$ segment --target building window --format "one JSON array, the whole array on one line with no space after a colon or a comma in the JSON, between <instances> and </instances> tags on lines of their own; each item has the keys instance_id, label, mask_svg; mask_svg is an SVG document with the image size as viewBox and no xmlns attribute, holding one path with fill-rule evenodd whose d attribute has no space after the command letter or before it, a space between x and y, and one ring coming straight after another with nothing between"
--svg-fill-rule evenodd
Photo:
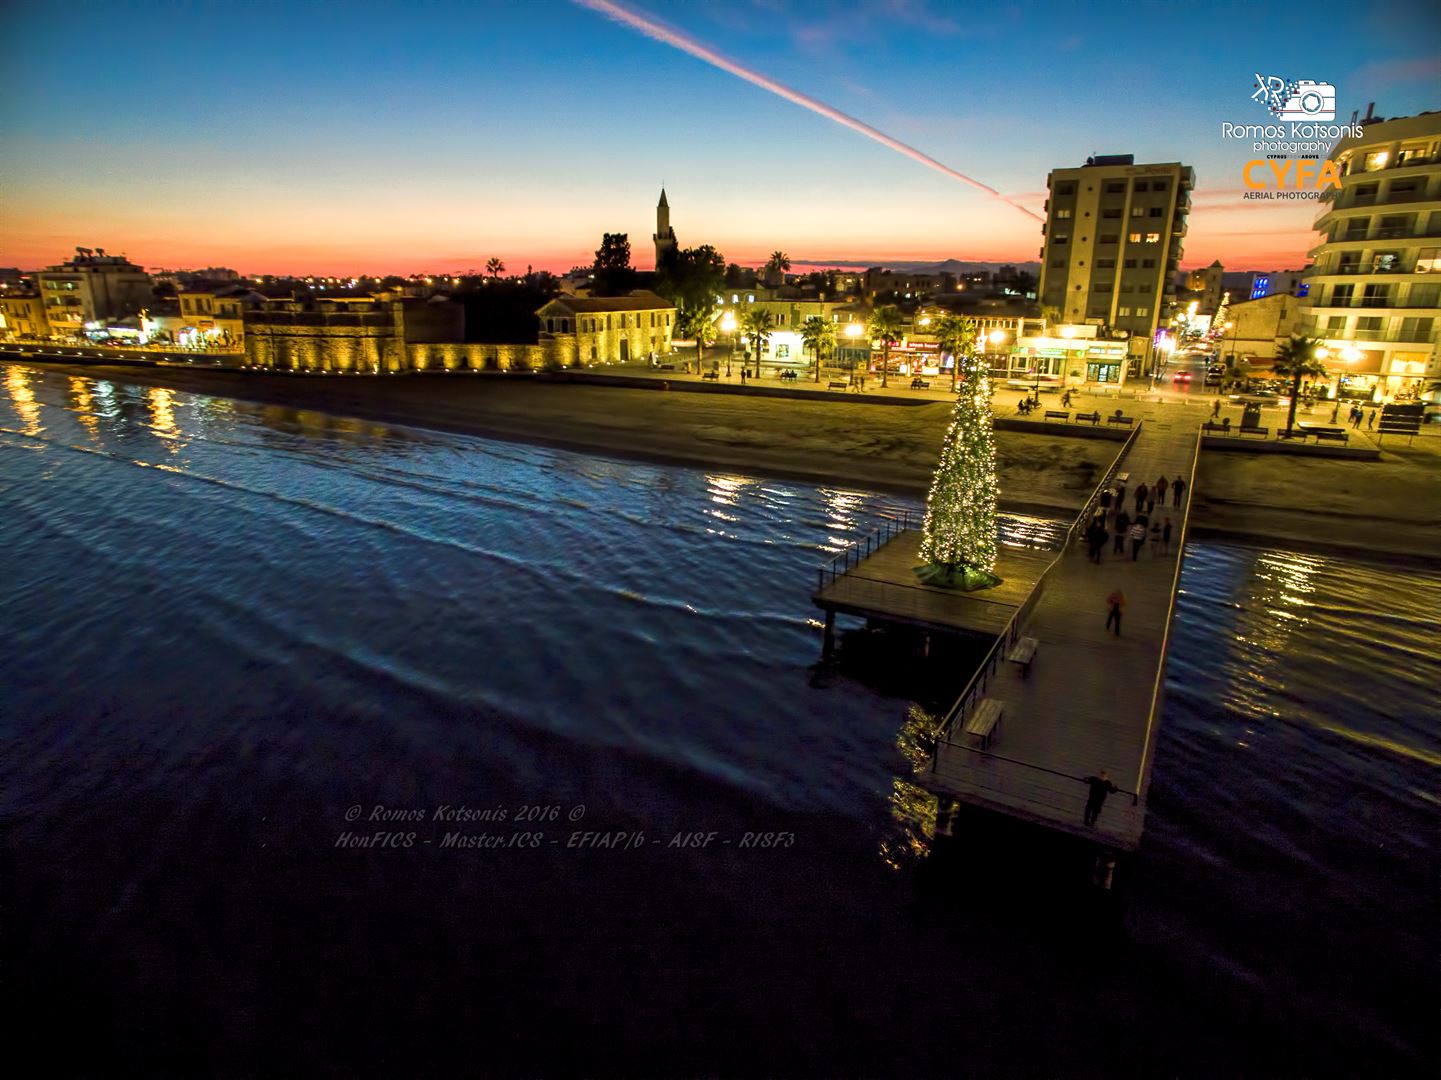
<instances>
[{"instance_id":1,"label":"building window","mask_svg":"<svg viewBox=\"0 0 1441 1080\"><path fill-rule=\"evenodd\" d=\"M1106 184L1104 189L1107 194L1125 193L1126 188L1125 181L1111 181Z\"/></svg>"},{"instance_id":2,"label":"building window","mask_svg":"<svg viewBox=\"0 0 1441 1080\"><path fill-rule=\"evenodd\" d=\"M1164 192L1168 190L1168 182L1165 180L1155 180L1151 182L1151 190L1155 192Z\"/></svg>"},{"instance_id":3,"label":"building window","mask_svg":"<svg viewBox=\"0 0 1441 1080\"><path fill-rule=\"evenodd\" d=\"M1120 306L1117 310L1117 317L1126 318L1131 316L1131 308L1128 306Z\"/></svg>"},{"instance_id":4,"label":"building window","mask_svg":"<svg viewBox=\"0 0 1441 1080\"><path fill-rule=\"evenodd\" d=\"M1119 219L1121 216L1121 210L1118 208L1111 208L1102 210L1102 215L1103 219Z\"/></svg>"},{"instance_id":5,"label":"building window","mask_svg":"<svg viewBox=\"0 0 1441 1080\"><path fill-rule=\"evenodd\" d=\"M1418 342L1424 342L1430 340L1433 324L1433 317L1409 317L1402 320L1400 335L1400 340Z\"/></svg>"},{"instance_id":6,"label":"building window","mask_svg":"<svg viewBox=\"0 0 1441 1080\"><path fill-rule=\"evenodd\" d=\"M1138 244L1142 242L1142 234L1138 232L1129 233L1129 243Z\"/></svg>"},{"instance_id":7,"label":"building window","mask_svg":"<svg viewBox=\"0 0 1441 1080\"><path fill-rule=\"evenodd\" d=\"M1142 259L1142 268L1154 268L1156 264L1156 260L1153 258Z\"/></svg>"},{"instance_id":8,"label":"building window","mask_svg":"<svg viewBox=\"0 0 1441 1080\"><path fill-rule=\"evenodd\" d=\"M1137 307L1135 310L1136 317L1141 318L1149 317L1150 311L1149 307Z\"/></svg>"},{"instance_id":9,"label":"building window","mask_svg":"<svg viewBox=\"0 0 1441 1080\"><path fill-rule=\"evenodd\" d=\"M1108 244L1113 245L1118 243L1119 238L1118 234L1101 234L1098 238L1098 243L1103 244Z\"/></svg>"},{"instance_id":10,"label":"building window","mask_svg":"<svg viewBox=\"0 0 1441 1080\"><path fill-rule=\"evenodd\" d=\"M1135 182L1133 189L1136 192L1145 192L1148 187L1147 182L1143 180Z\"/></svg>"},{"instance_id":11,"label":"building window","mask_svg":"<svg viewBox=\"0 0 1441 1080\"><path fill-rule=\"evenodd\" d=\"M1132 205L1131 210L1131 217L1139 217L1143 216L1145 212L1145 208L1139 205Z\"/></svg>"},{"instance_id":12,"label":"building window","mask_svg":"<svg viewBox=\"0 0 1441 1080\"><path fill-rule=\"evenodd\" d=\"M789 344L778 344L775 348L775 357L778 359L785 359L789 357Z\"/></svg>"},{"instance_id":13,"label":"building window","mask_svg":"<svg viewBox=\"0 0 1441 1080\"><path fill-rule=\"evenodd\" d=\"M1053 246L1059 246L1068 244L1069 240L1069 236L1058 236L1053 238L1051 242Z\"/></svg>"},{"instance_id":14,"label":"building window","mask_svg":"<svg viewBox=\"0 0 1441 1080\"><path fill-rule=\"evenodd\" d=\"M1134 258L1128 258L1123 261L1123 268L1129 269L1136 268L1137 264L1137 260Z\"/></svg>"},{"instance_id":15,"label":"building window","mask_svg":"<svg viewBox=\"0 0 1441 1080\"><path fill-rule=\"evenodd\" d=\"M1069 219L1072 215L1072 210L1069 208L1058 208L1055 212L1055 217L1058 219Z\"/></svg>"},{"instance_id":16,"label":"building window","mask_svg":"<svg viewBox=\"0 0 1441 1080\"><path fill-rule=\"evenodd\" d=\"M1164 207L1150 207L1147 215L1152 218L1159 218L1163 216L1164 212Z\"/></svg>"},{"instance_id":17,"label":"building window","mask_svg":"<svg viewBox=\"0 0 1441 1080\"><path fill-rule=\"evenodd\" d=\"M1115 259L1111 258L1109 259L1098 259L1095 264L1096 268L1114 268L1115 264Z\"/></svg>"},{"instance_id":18,"label":"building window","mask_svg":"<svg viewBox=\"0 0 1441 1080\"><path fill-rule=\"evenodd\" d=\"M1098 294L1103 293L1110 293L1113 288L1113 282L1098 282L1093 285L1093 292Z\"/></svg>"},{"instance_id":19,"label":"building window","mask_svg":"<svg viewBox=\"0 0 1441 1080\"><path fill-rule=\"evenodd\" d=\"M1055 194L1059 196L1067 196L1076 194L1076 184L1072 182L1058 184L1055 190Z\"/></svg>"}]
</instances>

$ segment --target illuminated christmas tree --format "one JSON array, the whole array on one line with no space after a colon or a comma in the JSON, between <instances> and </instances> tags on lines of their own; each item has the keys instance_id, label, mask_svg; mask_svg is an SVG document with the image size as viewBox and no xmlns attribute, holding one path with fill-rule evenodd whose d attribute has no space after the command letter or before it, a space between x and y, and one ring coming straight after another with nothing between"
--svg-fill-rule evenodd
<instances>
[{"instance_id":1,"label":"illuminated christmas tree","mask_svg":"<svg viewBox=\"0 0 1441 1080\"><path fill-rule=\"evenodd\" d=\"M927 501L920 552L924 564L914 571L927 584L970 590L991 587L1001 582L994 572L997 556L997 514L998 485L989 378L982 359L974 355L963 358L965 375Z\"/></svg>"}]
</instances>

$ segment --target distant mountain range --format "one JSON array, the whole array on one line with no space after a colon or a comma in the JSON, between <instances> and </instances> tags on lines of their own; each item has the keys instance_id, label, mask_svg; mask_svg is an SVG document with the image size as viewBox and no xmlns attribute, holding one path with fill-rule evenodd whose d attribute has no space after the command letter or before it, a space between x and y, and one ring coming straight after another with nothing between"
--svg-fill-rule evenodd
<instances>
[{"instance_id":1,"label":"distant mountain range","mask_svg":"<svg viewBox=\"0 0 1441 1080\"><path fill-rule=\"evenodd\" d=\"M863 270L876 266L904 273L931 274L948 273L958 275L983 271L993 272L1004 266L1014 266L1018 271L1029 272L1034 276L1039 274L1040 262L973 261L952 259L935 262L873 260L826 260L792 259L796 265L817 266Z\"/></svg>"}]
</instances>

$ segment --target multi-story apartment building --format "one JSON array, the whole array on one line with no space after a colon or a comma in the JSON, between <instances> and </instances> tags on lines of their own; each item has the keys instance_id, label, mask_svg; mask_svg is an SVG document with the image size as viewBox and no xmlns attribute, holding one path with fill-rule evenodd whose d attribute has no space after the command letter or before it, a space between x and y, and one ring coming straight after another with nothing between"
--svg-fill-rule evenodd
<instances>
[{"instance_id":1,"label":"multi-story apartment building","mask_svg":"<svg viewBox=\"0 0 1441 1080\"><path fill-rule=\"evenodd\" d=\"M106 255L103 249L77 248L76 256L65 263L48 268L35 274L37 290L43 298L50 333L63 336L78 335L87 323L120 318L136 314L153 300L151 279L140 266L130 263L125 257Z\"/></svg>"},{"instance_id":2,"label":"multi-story apartment building","mask_svg":"<svg viewBox=\"0 0 1441 1080\"><path fill-rule=\"evenodd\" d=\"M1083 167L1055 170L1049 175L1039 297L1042 309L1055 323L1096 325L1107 338L1126 341L1125 362L1088 364L1088 381L1114 383L1144 371L1150 361L1157 327L1169 320L1195 171L1181 163L1135 164L1131 154L1091 158Z\"/></svg>"},{"instance_id":3,"label":"multi-story apartment building","mask_svg":"<svg viewBox=\"0 0 1441 1080\"><path fill-rule=\"evenodd\" d=\"M40 339L49 337L50 333L43 298L37 292L6 291L0 298L0 330L7 338Z\"/></svg>"},{"instance_id":4,"label":"multi-story apartment building","mask_svg":"<svg viewBox=\"0 0 1441 1080\"><path fill-rule=\"evenodd\" d=\"M1441 376L1437 343L1441 317L1441 111L1412 117L1364 122L1361 138L1343 139L1330 152L1341 173L1340 190L1332 190L1315 223L1322 241L1309 253L1315 260L1302 330L1325 341L1326 363L1336 378L1343 397L1406 400L1423 392L1427 384Z\"/></svg>"}]
</instances>

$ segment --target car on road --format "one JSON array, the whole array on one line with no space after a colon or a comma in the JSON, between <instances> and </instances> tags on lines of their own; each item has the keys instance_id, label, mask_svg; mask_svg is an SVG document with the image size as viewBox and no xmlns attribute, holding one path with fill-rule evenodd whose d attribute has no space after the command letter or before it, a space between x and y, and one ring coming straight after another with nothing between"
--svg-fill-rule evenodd
<instances>
[{"instance_id":1,"label":"car on road","mask_svg":"<svg viewBox=\"0 0 1441 1080\"><path fill-rule=\"evenodd\" d=\"M1179 384L1189 384L1193 378L1192 373L1185 371L1178 371L1173 376L1173 382Z\"/></svg>"}]
</instances>

